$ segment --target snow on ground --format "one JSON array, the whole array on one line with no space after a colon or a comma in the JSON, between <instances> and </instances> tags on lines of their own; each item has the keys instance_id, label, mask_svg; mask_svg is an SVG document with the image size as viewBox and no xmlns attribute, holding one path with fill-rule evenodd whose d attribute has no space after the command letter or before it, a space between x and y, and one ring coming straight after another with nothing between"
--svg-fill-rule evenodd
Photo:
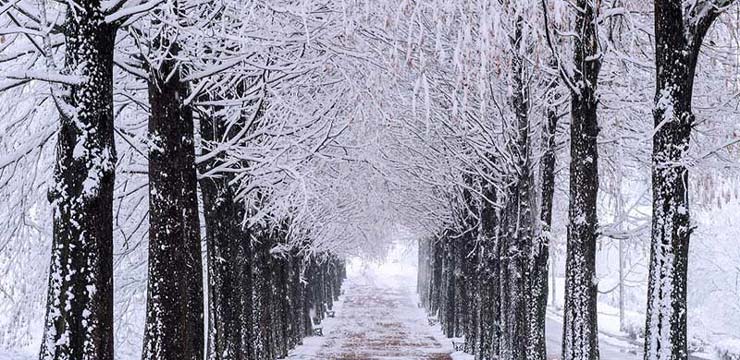
<instances>
[{"instance_id":1,"label":"snow on ground","mask_svg":"<svg viewBox=\"0 0 740 360\"><path fill-rule=\"evenodd\" d=\"M642 351L638 345L633 343L627 337L615 336L601 332L599 338L599 346L600 358L603 360L642 360ZM562 332L563 328L562 319L562 315L549 309L547 315L546 331L548 359L560 359L560 354L562 350ZM601 330L601 323L599 327Z\"/></svg>"},{"instance_id":2,"label":"snow on ground","mask_svg":"<svg viewBox=\"0 0 740 360\"><path fill-rule=\"evenodd\" d=\"M597 305L598 313L598 318L600 358L604 360L621 359L629 360L634 359L642 359L643 349L643 342L641 338L634 340L625 332L620 330L619 309L599 300ZM562 325L563 320L562 307L548 306L546 330L548 356L552 354L556 355L561 353ZM645 320L645 315L637 311L625 310L625 318L628 326L634 328L642 328ZM558 296L557 303L562 305L565 278L558 277L555 283ZM689 356L689 360L704 360L717 358L713 354L703 353L694 353ZM552 304L551 296L548 303ZM729 348L728 352L735 353ZM720 348L715 351L721 352Z\"/></svg>"},{"instance_id":3,"label":"snow on ground","mask_svg":"<svg viewBox=\"0 0 740 360\"><path fill-rule=\"evenodd\" d=\"M34 360L38 358L38 354L33 354L29 352L18 352L0 349L0 360L29 360L34 359Z\"/></svg>"},{"instance_id":4,"label":"snow on ground","mask_svg":"<svg viewBox=\"0 0 740 360\"><path fill-rule=\"evenodd\" d=\"M417 306L415 291L415 269L400 263L392 263L381 265L352 261L348 270L348 279L343 288L345 293L336 312L336 317L324 322L324 337L311 337L305 340L303 345L294 350L288 358L292 360L341 359L411 359L450 360L451 344L438 329L429 326L424 311Z\"/></svg>"},{"instance_id":5,"label":"snow on ground","mask_svg":"<svg viewBox=\"0 0 740 360\"><path fill-rule=\"evenodd\" d=\"M322 324L324 337L307 337L302 345L292 351L289 360L372 360L376 359L393 360L419 359L440 360L473 360L472 356L461 352L453 353L451 340L445 337L438 326L429 326L424 310L419 308L416 292L416 254L399 246L394 249L386 262L381 264L352 259L348 263L348 278L343 287L344 294L335 305L336 318L327 318ZM600 349L601 360L641 360L641 345L632 341L624 334L618 331L618 321L616 310L599 303ZM550 307L546 326L548 359L558 359L561 351L562 316L560 311ZM31 360L38 356L32 352L5 352L0 349L0 360ZM740 344L727 342L723 347L734 351ZM712 357L690 357L695 360Z\"/></svg>"},{"instance_id":6,"label":"snow on ground","mask_svg":"<svg viewBox=\"0 0 740 360\"><path fill-rule=\"evenodd\" d=\"M643 360L643 354L642 343L632 341L629 337L603 332L600 324L599 324L600 331L599 342L600 359L605 360ZM562 321L562 315L548 308L546 330L548 359L560 359L562 332L563 328ZM688 359L691 360L701 360L714 359L713 355L705 354L691 354ZM598 320L601 321L601 313Z\"/></svg>"},{"instance_id":7,"label":"snow on ground","mask_svg":"<svg viewBox=\"0 0 740 360\"><path fill-rule=\"evenodd\" d=\"M347 359L359 360L394 359L472 360L473 356L461 352L453 353L451 340L444 336L438 326L429 326L425 312L418 307L418 298L415 292L416 278L415 255L396 248L386 263L380 264L370 263L355 259L348 262L348 278L344 286L344 295L338 305L335 318L324 321L324 337L308 337L302 345L292 352L288 360ZM619 334L602 333L600 340L601 360L642 360L640 346ZM554 309L548 312L547 329L548 359L558 359L561 351L562 318Z\"/></svg>"}]
</instances>

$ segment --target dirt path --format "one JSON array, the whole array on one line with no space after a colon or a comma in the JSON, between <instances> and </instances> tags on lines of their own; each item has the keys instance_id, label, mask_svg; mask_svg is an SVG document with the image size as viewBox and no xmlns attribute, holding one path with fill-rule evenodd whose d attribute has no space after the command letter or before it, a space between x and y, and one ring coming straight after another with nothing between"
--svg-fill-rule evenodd
<instances>
[{"instance_id":1,"label":"dirt path","mask_svg":"<svg viewBox=\"0 0 740 360\"><path fill-rule=\"evenodd\" d=\"M403 281L394 281L390 278L381 279L373 274L348 280L345 290L344 301L337 310L336 317L325 322L325 336L321 338L308 338L304 346L298 349L288 358L292 360L315 360L319 359L336 360L381 360L399 359L450 360L449 352L435 337L434 329L429 326L423 313L413 301L413 288Z\"/></svg>"}]
</instances>

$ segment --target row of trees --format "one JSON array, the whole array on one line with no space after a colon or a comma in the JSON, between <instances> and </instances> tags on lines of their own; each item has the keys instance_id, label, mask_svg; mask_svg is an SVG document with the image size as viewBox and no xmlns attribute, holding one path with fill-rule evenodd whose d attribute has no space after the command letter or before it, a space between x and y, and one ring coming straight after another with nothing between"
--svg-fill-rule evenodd
<instances>
[{"instance_id":1,"label":"row of trees","mask_svg":"<svg viewBox=\"0 0 740 360\"><path fill-rule=\"evenodd\" d=\"M496 106L507 108L493 140L501 144L473 163L464 165L468 172L459 183L455 219L447 228L419 242L419 292L426 311L438 318L445 333L451 337L465 336L467 351L482 359L545 359L545 315L548 293L548 249L551 236L555 144L554 135L563 98L569 98L570 156L566 254L563 347L563 359L598 359L597 295L596 252L598 238L602 234L597 217L597 198L599 187L599 95L600 73L608 47L618 45L612 32L624 18L627 4L579 0L562 9L544 0L540 4L504 2L497 6L481 5L480 9L506 14L499 24L506 34L506 54L499 80L507 84L507 95ZM711 25L733 1L708 1L690 2L656 0L654 20L656 74L652 163L653 203L651 253L645 341L645 359L687 359L687 279L688 247L691 228L689 219L687 154L695 117L691 108L693 84L702 43ZM539 166L535 166L532 136L535 118L542 119ZM535 61L541 48L549 49L549 61ZM532 99L533 93L545 100L543 105ZM532 117L532 110L542 111L543 115ZM563 34L573 34L572 40L561 38ZM569 48L571 61L562 53ZM558 86L567 90L567 95L557 91ZM460 148L472 148L466 142ZM484 34L483 24L477 30Z\"/></svg>"},{"instance_id":2,"label":"row of trees","mask_svg":"<svg viewBox=\"0 0 740 360\"><path fill-rule=\"evenodd\" d=\"M567 286L564 355L571 360L597 357L595 248L602 239L633 239L653 230L647 351L651 359L685 358L685 273L690 220L688 167L731 173L736 133L731 130L737 85L725 75L737 69L735 43L729 1L526 0L308 1L87 0L62 3L0 0L0 146L0 203L0 248L0 297L0 308L13 315L0 320L10 331L0 332L0 345L20 346L36 340L33 327L48 302L44 355L67 346L108 357L115 341L116 353L153 358L170 352L193 358L205 342L197 328L206 294L214 333L233 327L251 309L260 309L258 283L276 262L302 271L307 280L314 261L351 254L379 257L399 230L412 238L435 239L420 263L431 310L450 310L443 320L449 334L461 332L484 340L468 350L509 358L542 358L549 255L558 238L566 237ZM644 203L624 204L635 183L653 186L653 217L632 218ZM50 275L35 265L52 256L48 296L28 284ZM207 341L235 355L238 332ZM691 99L699 99L704 117L693 121ZM568 217L558 202L568 196ZM446 303L465 293L471 300ZM603 203L616 202L615 216ZM692 96L693 76L701 80ZM238 290L252 287L253 297Z\"/></svg>"},{"instance_id":3,"label":"row of trees","mask_svg":"<svg viewBox=\"0 0 740 360\"><path fill-rule=\"evenodd\" d=\"M146 317L143 332L143 359L203 359L205 350L209 359L280 359L310 334L338 297L345 274L343 261L300 224L300 213L288 202L275 201L280 182L289 182L290 165L297 167L338 136L323 118L332 108L302 124L288 119L275 122L282 106L269 104L268 87L298 78L307 86L311 69L297 62L306 52L279 58L296 50L289 44L267 54L260 51L273 45L251 48L235 32L246 23L230 23L247 9L237 2L210 6L188 1L115 1L83 0L61 6L21 1L2 3L4 34L12 35L3 45L3 60L10 63L12 71L4 74L6 96L32 91L55 107L59 117L53 179L49 193L53 223L48 293L40 359L114 359L114 290L114 230L123 214L147 240ZM305 21L294 15L275 16L275 9L261 8L279 26ZM123 199L148 202L145 213L123 209ZM20 152L2 167L20 164L28 152ZM124 142L124 157L136 163L121 161L116 150ZM38 80L48 84L48 93L38 90ZM125 121L143 117L131 128ZM290 137L279 148L274 140ZM264 160L280 152L284 158ZM251 153L263 149L261 159ZM133 182L132 173L144 175ZM269 176L261 170L270 164Z\"/></svg>"}]
</instances>

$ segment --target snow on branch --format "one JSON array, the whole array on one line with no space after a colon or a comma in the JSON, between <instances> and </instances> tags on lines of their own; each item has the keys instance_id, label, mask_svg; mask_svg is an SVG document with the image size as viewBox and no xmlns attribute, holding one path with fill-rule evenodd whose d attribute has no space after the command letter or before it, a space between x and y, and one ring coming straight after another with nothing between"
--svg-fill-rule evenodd
<instances>
[{"instance_id":1,"label":"snow on branch","mask_svg":"<svg viewBox=\"0 0 740 360\"><path fill-rule=\"evenodd\" d=\"M32 71L25 71L13 72L5 74L0 74L0 78L4 78L16 80L35 80L58 84L71 85L80 85L84 80L84 78L80 76L68 75L62 75L62 74L30 70Z\"/></svg>"},{"instance_id":2,"label":"snow on branch","mask_svg":"<svg viewBox=\"0 0 740 360\"><path fill-rule=\"evenodd\" d=\"M241 57L216 65L214 65L203 70L190 74L182 79L183 82L189 82L203 79L207 77L213 76L236 66L243 62L246 57Z\"/></svg>"},{"instance_id":3,"label":"snow on branch","mask_svg":"<svg viewBox=\"0 0 740 360\"><path fill-rule=\"evenodd\" d=\"M48 126L42 130L33 138L26 142L19 148L15 151L0 158L0 170L22 159L29 154L35 149L43 145L55 134L57 130L56 126Z\"/></svg>"},{"instance_id":4,"label":"snow on branch","mask_svg":"<svg viewBox=\"0 0 740 360\"><path fill-rule=\"evenodd\" d=\"M547 41L547 44L556 63L558 73L570 90L574 93L578 93L581 91L575 83L573 77L565 67L562 60L559 55L559 52L556 48L551 36L549 20L547 0L541 0L544 16L544 25L545 37Z\"/></svg>"},{"instance_id":5,"label":"snow on branch","mask_svg":"<svg viewBox=\"0 0 740 360\"><path fill-rule=\"evenodd\" d=\"M729 8L736 0L707 0L701 1L697 0L690 3L685 10L686 18L685 23L688 33L685 35L693 42L695 46L700 45L704 36L716 18Z\"/></svg>"},{"instance_id":6,"label":"snow on branch","mask_svg":"<svg viewBox=\"0 0 740 360\"><path fill-rule=\"evenodd\" d=\"M11 26L5 27L0 28L0 35L6 35L21 34L37 36L42 36L46 35L43 32L26 27L16 26Z\"/></svg>"},{"instance_id":7,"label":"snow on branch","mask_svg":"<svg viewBox=\"0 0 740 360\"><path fill-rule=\"evenodd\" d=\"M164 3L164 0L153 0L137 5L128 7L124 7L105 17L105 21L110 24L122 22L136 15L147 13L161 4Z\"/></svg>"},{"instance_id":8,"label":"snow on branch","mask_svg":"<svg viewBox=\"0 0 740 360\"><path fill-rule=\"evenodd\" d=\"M13 1L9 1L6 3L0 6L0 15L4 14L7 11L12 8L18 3L21 1L19 0L15 0Z\"/></svg>"}]
</instances>

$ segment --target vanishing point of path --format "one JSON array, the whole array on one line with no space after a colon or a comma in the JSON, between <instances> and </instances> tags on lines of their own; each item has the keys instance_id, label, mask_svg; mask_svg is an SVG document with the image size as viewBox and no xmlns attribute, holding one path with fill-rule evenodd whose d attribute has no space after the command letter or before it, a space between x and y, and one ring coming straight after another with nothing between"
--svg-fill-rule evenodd
<instances>
[{"instance_id":1,"label":"vanishing point of path","mask_svg":"<svg viewBox=\"0 0 740 360\"><path fill-rule=\"evenodd\" d=\"M307 339L305 345L294 351L288 359L293 360L381 360L402 359L451 360L450 351L436 338L435 329L429 326L422 310L418 308L414 298L414 281L408 281L405 276L376 274L373 270L369 269L361 275L347 279L343 301L337 309L336 317L325 321L324 338L314 337Z\"/></svg>"}]
</instances>

